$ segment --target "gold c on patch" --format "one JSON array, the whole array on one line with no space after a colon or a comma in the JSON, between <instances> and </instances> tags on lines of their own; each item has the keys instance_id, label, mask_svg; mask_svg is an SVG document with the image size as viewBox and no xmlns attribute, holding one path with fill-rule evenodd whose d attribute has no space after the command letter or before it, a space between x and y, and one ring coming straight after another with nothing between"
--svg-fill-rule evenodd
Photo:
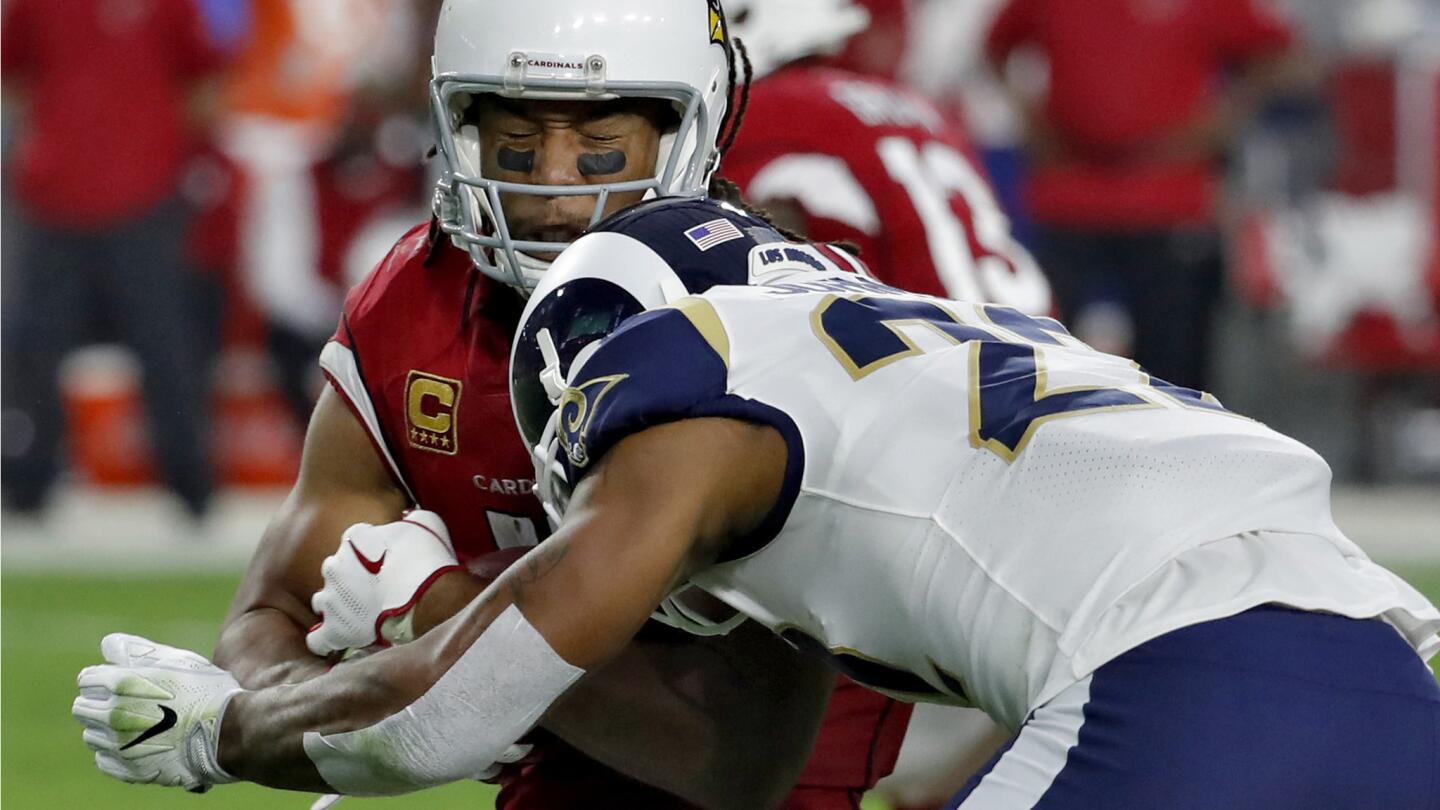
<instances>
[{"instance_id":1,"label":"gold c on patch","mask_svg":"<svg viewBox=\"0 0 1440 810\"><path fill-rule=\"evenodd\" d=\"M407 376L406 391L406 405L407 440L413 448L454 456L458 451L457 414L462 387L461 381L413 370Z\"/></svg>"}]
</instances>

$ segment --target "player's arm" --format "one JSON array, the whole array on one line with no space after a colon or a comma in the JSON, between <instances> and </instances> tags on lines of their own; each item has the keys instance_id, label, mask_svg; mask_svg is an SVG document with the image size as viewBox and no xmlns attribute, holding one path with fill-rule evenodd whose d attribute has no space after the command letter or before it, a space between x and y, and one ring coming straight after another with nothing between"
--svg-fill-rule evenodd
<instances>
[{"instance_id":1,"label":"player's arm","mask_svg":"<svg viewBox=\"0 0 1440 810\"><path fill-rule=\"evenodd\" d=\"M1298 51L1286 50L1276 53L1257 56L1240 65L1226 81L1215 103L1174 129L1161 134L1141 153L1141 157L1153 160L1213 160L1222 157L1244 130L1271 102L1284 95L1311 92L1315 89L1317 77L1325 75L1314 62Z\"/></svg>"},{"instance_id":2,"label":"player's arm","mask_svg":"<svg viewBox=\"0 0 1440 810\"><path fill-rule=\"evenodd\" d=\"M793 787L797 752L811 750L818 719L823 715L835 673L820 657L804 655L758 624L746 621L726 635L701 638L651 623L623 652L577 684L552 705L540 725L590 757L627 776L662 789L702 807L740 810L777 804ZM439 578L415 608L414 630L420 636L469 605L488 582L458 571Z\"/></svg>"},{"instance_id":3,"label":"player's arm","mask_svg":"<svg viewBox=\"0 0 1440 810\"><path fill-rule=\"evenodd\" d=\"M327 387L320 398L307 431L300 472L293 488L264 533L227 616L214 652L215 663L234 674L242 685L252 689L301 680L323 673L328 663L310 652L305 643L306 631L320 619L311 611L311 596L322 587L321 565L326 556L334 553L343 531L357 522L388 523L397 519L408 504L405 495L395 486L361 424L334 390Z\"/></svg>"},{"instance_id":4,"label":"player's arm","mask_svg":"<svg viewBox=\"0 0 1440 810\"><path fill-rule=\"evenodd\" d=\"M578 487L562 529L506 572L461 613L412 644L377 654L309 682L235 696L220 730L219 762L234 775L267 785L298 789L381 793L469 777L490 764L582 674L602 666L625 646L665 595L695 572L713 563L730 541L757 527L779 497L787 452L783 439L771 429L725 419L699 419L650 428L618 443ZM792 767L797 773L808 751L800 750Z\"/></svg>"},{"instance_id":5,"label":"player's arm","mask_svg":"<svg viewBox=\"0 0 1440 810\"><path fill-rule=\"evenodd\" d=\"M667 643L656 639L630 644L623 654L559 699L545 718L544 727L603 764L703 807L736 810L777 806L792 789L813 743L835 680L834 670L822 658L801 653L759 624L748 620L726 635Z\"/></svg>"}]
</instances>

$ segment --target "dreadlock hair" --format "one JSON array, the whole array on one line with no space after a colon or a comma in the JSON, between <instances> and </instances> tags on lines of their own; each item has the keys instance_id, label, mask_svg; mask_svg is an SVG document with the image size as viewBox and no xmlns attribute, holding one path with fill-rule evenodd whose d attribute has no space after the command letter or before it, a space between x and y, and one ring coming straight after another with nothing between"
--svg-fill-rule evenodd
<instances>
[{"instance_id":1,"label":"dreadlock hair","mask_svg":"<svg viewBox=\"0 0 1440 810\"><path fill-rule=\"evenodd\" d=\"M726 27L727 36L724 43L729 71L730 98L721 122L718 150L722 166L724 156L733 145L738 135L748 104L753 71L746 47L742 41L728 37L728 21L723 20L724 11L721 7L722 22ZM738 185L716 173L712 175L707 188L707 196L740 209L749 215L765 222L788 240L800 242L808 241L803 236L775 223L771 214L762 208L753 205L744 199ZM737 84L736 67L737 60L741 64L743 80Z\"/></svg>"},{"instance_id":2,"label":"dreadlock hair","mask_svg":"<svg viewBox=\"0 0 1440 810\"><path fill-rule=\"evenodd\" d=\"M740 39L731 40L727 35L726 45L730 96L721 124L722 137L717 149L722 159L733 145L740 130L749 100L750 89L753 78L753 70L746 46ZM736 67L737 55L742 69L742 80L737 84ZM733 118L730 112L734 109Z\"/></svg>"},{"instance_id":3,"label":"dreadlock hair","mask_svg":"<svg viewBox=\"0 0 1440 810\"><path fill-rule=\"evenodd\" d=\"M764 222L786 239L795 242L806 242L810 241L804 236L776 223L771 213L762 207L753 204L744 199L738 185L727 179L716 175L711 178L707 191L707 197L739 209L748 215Z\"/></svg>"},{"instance_id":4,"label":"dreadlock hair","mask_svg":"<svg viewBox=\"0 0 1440 810\"><path fill-rule=\"evenodd\" d=\"M721 140L718 150L723 166L723 158L737 139L748 105L753 74L753 69L744 41L727 37L725 44L729 69L731 96L721 123ZM733 206L766 223L787 240L798 242L812 242L807 237L777 224L768 211L745 200L739 187L733 182L714 173L709 182L706 196ZM857 257L861 254L859 247L849 241L828 243ZM743 82L736 83L736 67L737 57L742 69Z\"/></svg>"},{"instance_id":5,"label":"dreadlock hair","mask_svg":"<svg viewBox=\"0 0 1440 810\"><path fill-rule=\"evenodd\" d=\"M727 34L724 42L727 58L730 93L726 109L721 121L719 140L717 149L723 165L723 158L735 142L748 105L750 86L753 76L752 66L743 41L728 37L728 21L723 19L724 10L721 6L722 23ZM729 204L770 225L785 238L794 241L805 241L803 237L775 224L768 212L745 201L737 185L717 174L711 176L707 190L707 197ZM743 69L743 81L737 83L736 66L737 60Z\"/></svg>"},{"instance_id":6,"label":"dreadlock hair","mask_svg":"<svg viewBox=\"0 0 1440 810\"><path fill-rule=\"evenodd\" d=\"M815 240L776 223L772 214L764 208L745 200L737 184L717 175L711 178L707 191L707 197L739 209L748 215L764 222L787 240L802 243L815 243ZM844 240L824 243L858 257L862 255L859 246Z\"/></svg>"},{"instance_id":7,"label":"dreadlock hair","mask_svg":"<svg viewBox=\"0 0 1440 810\"><path fill-rule=\"evenodd\" d=\"M708 4L711 10L718 14L722 38L721 43L726 56L728 79L728 91L727 104L719 125L718 153L722 157L735 140L748 100L749 87L753 74L750 61L744 43L731 37L728 19L723 5L715 0L711 0ZM737 53L739 62L743 65L743 82L737 85Z\"/></svg>"}]
</instances>

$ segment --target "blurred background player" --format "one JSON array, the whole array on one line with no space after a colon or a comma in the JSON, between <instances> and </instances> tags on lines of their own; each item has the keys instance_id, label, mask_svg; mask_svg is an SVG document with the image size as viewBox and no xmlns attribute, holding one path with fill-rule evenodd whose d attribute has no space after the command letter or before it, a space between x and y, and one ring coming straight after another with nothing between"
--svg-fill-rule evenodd
<instances>
[{"instance_id":1,"label":"blurred background player","mask_svg":"<svg viewBox=\"0 0 1440 810\"><path fill-rule=\"evenodd\" d=\"M503 426L510 412L505 369L509 343L522 298L561 249L601 215L650 193L703 193L723 142L741 121L728 100L734 66L719 7L692 0L689 15L652 15L645 0L632 3L640 18L670 20L654 25L581 15L586 24L552 35L550 19L574 14L573 4L559 0L516 14L492 2L452 2L442 9L437 30L433 107L445 170L437 193L438 220L412 229L348 298L341 324L320 359L330 383L312 418L299 480L260 544L217 646L215 658L247 684L264 685L305 678L330 665L306 649L304 632L320 620L309 599L320 588L320 564L348 525L362 522L395 528L405 509L417 505L439 515L460 562L495 576L497 551L528 549L548 532L533 487L530 456ZM815 712L821 706L793 695L792 685L832 679L828 673L794 660L793 651L761 635L738 631L726 641L685 642L655 629L656 638L570 706L547 721L548 727L604 761L705 805L745 807L767 802L777 783L762 771L782 759L774 751L810 742L807 722L785 723L786 712ZM619 806L684 806L682 800L628 778L557 740L547 740L502 790L501 807L567 807L603 794ZM888 769L902 724L886 724L894 709L887 700L840 706L822 735L839 735L816 767L841 776L796 793L786 807L848 807ZM452 570L458 560L432 557L396 608L450 592L463 604L485 581ZM630 97L595 102L576 90L576 79L641 82ZM725 720L720 733L683 733L698 722ZM577 52L601 60L578 65L554 56ZM544 50L519 50L525 42L549 43ZM876 751L883 728L895 741Z\"/></svg>"},{"instance_id":2,"label":"blurred background player","mask_svg":"<svg viewBox=\"0 0 1440 810\"><path fill-rule=\"evenodd\" d=\"M998 205L961 124L885 73L862 72L855 68L894 67L899 63L884 57L904 51L905 5L899 0L872 0L864 5L845 0L748 0L731 4L736 35L749 47L756 77L743 128L721 171L738 184L747 198L770 211L782 223L818 241L847 241L859 247L866 265L884 282L912 291L1002 303L1032 314L1049 314L1051 299L1044 275L1010 231L1009 220Z\"/></svg>"},{"instance_id":3,"label":"blurred background player","mask_svg":"<svg viewBox=\"0 0 1440 810\"><path fill-rule=\"evenodd\" d=\"M1038 254L1056 290L1061 318L1082 338L1134 358L1151 373L1184 386L1206 389L1214 313L1223 280L1222 248L1217 221L1220 163L1249 119L1283 84L1293 81L1292 30L1274 3L1257 0L1109 0L1081 5L1048 0L1012 0L1002 6L989 29L984 53L996 71L1003 71L1013 53L1033 50L1046 66L1044 90L1014 91L1023 100L1027 167L1022 195L1035 222Z\"/></svg>"},{"instance_id":4,"label":"blurred background player","mask_svg":"<svg viewBox=\"0 0 1440 810\"><path fill-rule=\"evenodd\" d=\"M14 263L6 266L4 360L4 491L6 507L19 513L39 513L65 463L65 419L59 382L62 360L81 344L111 333L136 353L144 375L145 422L161 475L193 519L205 515L213 488L209 410L208 322L202 322L200 285L181 251L188 215L179 191L184 165L212 121L219 56L191 0L99 3L86 0L16 0L3 5L3 76L7 107L22 116L22 131L7 173L23 215L10 223L20 229Z\"/></svg>"},{"instance_id":5,"label":"blurred background player","mask_svg":"<svg viewBox=\"0 0 1440 810\"><path fill-rule=\"evenodd\" d=\"M219 152L234 168L229 221L211 225L234 228L233 251L227 258L241 292L264 320L265 342L280 389L300 425L305 423L321 383L313 362L332 330L345 289L359 278L347 278L342 266L346 243L379 207L416 198L419 172L390 170L385 128L399 115L419 111L413 89L424 81L423 62L413 55L425 51L438 4L377 0L254 0L249 5L249 30L224 87ZM399 150L412 168L424 149L417 139L406 142L402 128ZM353 197L364 198L365 206L348 204ZM373 156L367 164L354 159L361 155Z\"/></svg>"}]
</instances>

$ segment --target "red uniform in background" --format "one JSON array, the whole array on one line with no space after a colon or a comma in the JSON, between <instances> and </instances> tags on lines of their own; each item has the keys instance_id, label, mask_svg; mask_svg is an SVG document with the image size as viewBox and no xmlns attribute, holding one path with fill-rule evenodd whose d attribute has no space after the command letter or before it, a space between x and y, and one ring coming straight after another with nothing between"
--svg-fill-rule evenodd
<instances>
[{"instance_id":1,"label":"red uniform in background","mask_svg":"<svg viewBox=\"0 0 1440 810\"><path fill-rule=\"evenodd\" d=\"M14 0L4 5L3 70L6 78L25 85L28 120L13 156L17 193L29 216L49 226L85 230L112 226L140 216L175 193L181 169L193 145L185 116L187 100L197 84L223 67L220 54L214 49L197 8L191 0L157 0L145 3L96 3L89 0Z\"/></svg>"},{"instance_id":2,"label":"red uniform in background","mask_svg":"<svg viewBox=\"0 0 1440 810\"><path fill-rule=\"evenodd\" d=\"M535 544L548 530L539 502L532 494L533 464L515 429L508 389L509 348L523 302L514 292L474 269L469 257L444 240L431 249L427 227L417 226L404 236L380 265L349 293L339 327L322 354L321 364L328 378L362 424L398 485L419 505L440 515L447 525L459 559L468 564L498 549ZM801 785L784 807L794 810L857 808L861 794L893 766L909 708L854 686L836 693ZM607 768L547 735L526 766L508 777L496 805L503 810L552 810L571 807L682 808L688 804Z\"/></svg>"},{"instance_id":3,"label":"red uniform in background","mask_svg":"<svg viewBox=\"0 0 1440 810\"><path fill-rule=\"evenodd\" d=\"M1217 79L1227 66L1283 52L1291 43L1293 32L1274 4L1257 0L1090 0L1081 4L1064 0L1011 0L1005 4L987 34L985 50L992 63L1000 64L1015 50L1034 45L1049 60L1049 90L1043 109L1044 122L1060 137L1065 151L1056 159L1034 168L1023 189L1027 206L1038 221L1059 226L1126 230L1212 222L1219 185L1219 166L1208 154L1182 159L1147 156L1143 150L1212 110L1219 100Z\"/></svg>"},{"instance_id":4,"label":"red uniform in background","mask_svg":"<svg viewBox=\"0 0 1440 810\"><path fill-rule=\"evenodd\" d=\"M1234 147L1244 118L1275 94L1275 83L1290 71L1292 33L1278 3L1261 0L1007 0L987 32L984 51L991 66L1002 70L1012 54L1025 51L1048 62L1048 88L1029 120L1030 167L1021 184L1022 197L1036 226L1033 244L1054 286L1061 316L1079 338L1106 351L1134 358L1152 376L1201 391L1208 387L1215 310L1221 298L1227 256L1217 216L1223 154Z\"/></svg>"},{"instance_id":5,"label":"red uniform in background","mask_svg":"<svg viewBox=\"0 0 1440 810\"><path fill-rule=\"evenodd\" d=\"M916 292L1006 304L1031 314L1050 314L1049 287L1030 255L1017 243L961 128L923 97L892 82L841 70L796 65L754 82L740 136L723 163L721 173L738 184L750 200L791 200L804 210L808 237L825 241L845 240L860 246L865 263L882 281Z\"/></svg>"}]
</instances>

